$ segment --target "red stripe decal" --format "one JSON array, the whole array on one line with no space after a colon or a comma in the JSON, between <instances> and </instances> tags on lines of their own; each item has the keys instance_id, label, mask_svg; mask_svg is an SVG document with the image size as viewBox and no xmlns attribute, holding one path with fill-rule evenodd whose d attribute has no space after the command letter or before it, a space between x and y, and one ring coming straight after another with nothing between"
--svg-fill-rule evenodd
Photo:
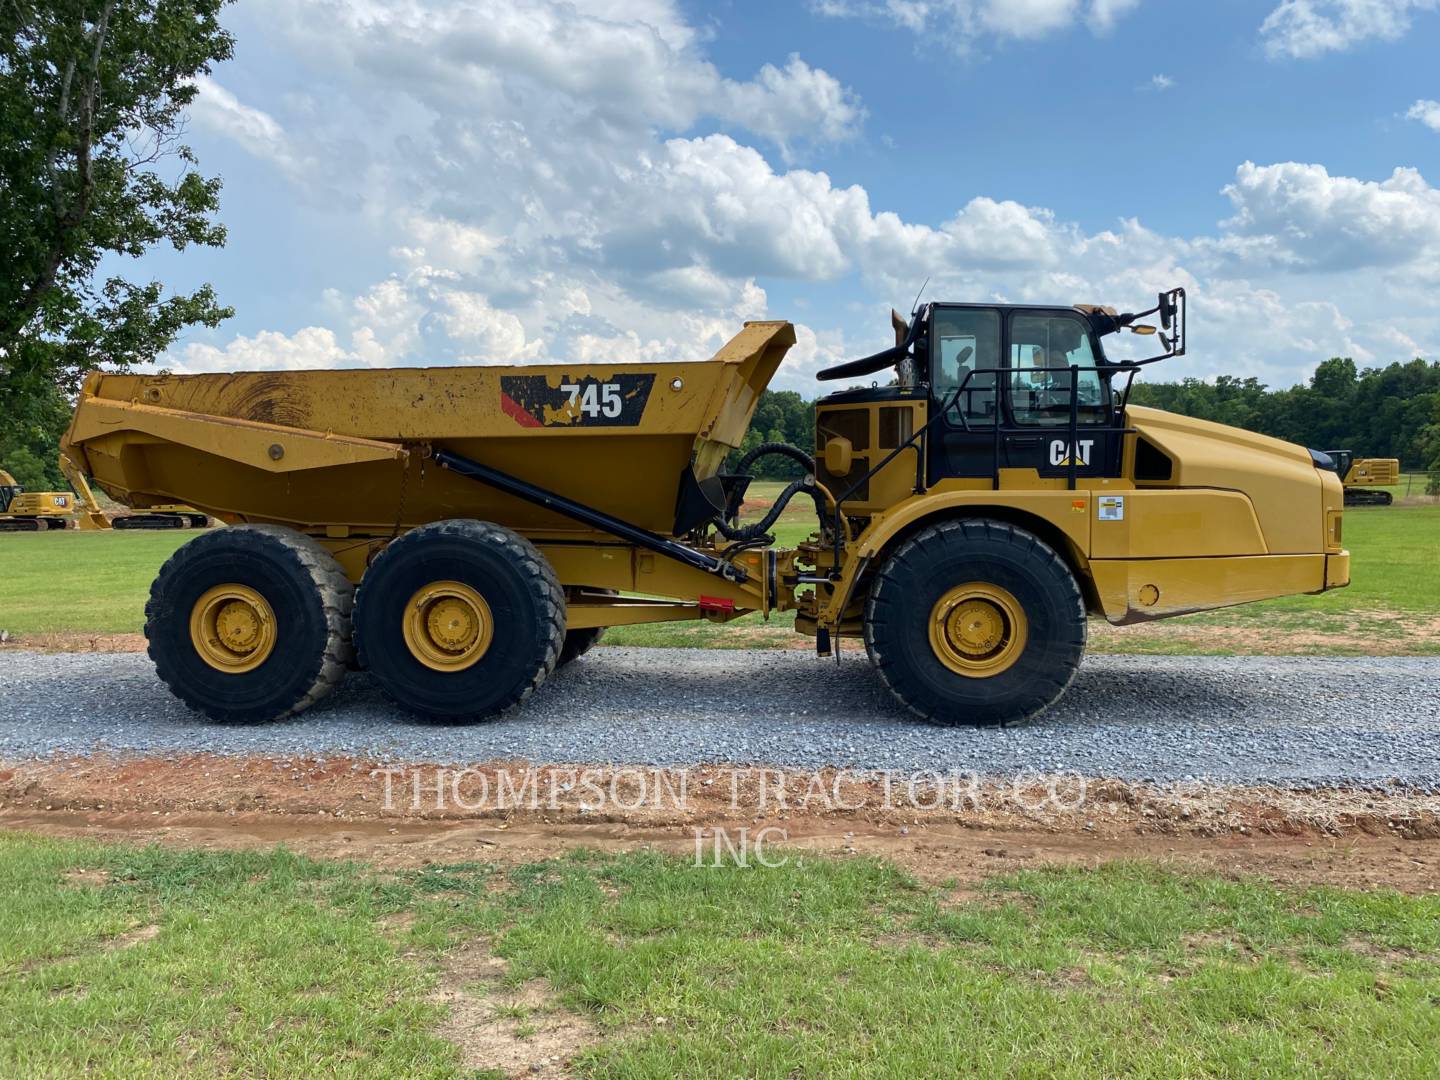
<instances>
[{"instance_id":1,"label":"red stripe decal","mask_svg":"<svg viewBox=\"0 0 1440 1080\"><path fill-rule=\"evenodd\" d=\"M543 426L541 422L507 394L501 392L501 409L523 427L534 428Z\"/></svg>"}]
</instances>

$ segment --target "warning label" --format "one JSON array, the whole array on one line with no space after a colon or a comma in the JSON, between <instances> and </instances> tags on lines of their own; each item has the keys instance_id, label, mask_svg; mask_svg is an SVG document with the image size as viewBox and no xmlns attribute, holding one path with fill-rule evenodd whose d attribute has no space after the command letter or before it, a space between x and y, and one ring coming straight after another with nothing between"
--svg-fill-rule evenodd
<instances>
[{"instance_id":1,"label":"warning label","mask_svg":"<svg viewBox=\"0 0 1440 1080\"><path fill-rule=\"evenodd\" d=\"M1099 496L1096 500L1098 519L1104 521L1119 521L1124 520L1125 512L1125 501L1124 496Z\"/></svg>"}]
</instances>

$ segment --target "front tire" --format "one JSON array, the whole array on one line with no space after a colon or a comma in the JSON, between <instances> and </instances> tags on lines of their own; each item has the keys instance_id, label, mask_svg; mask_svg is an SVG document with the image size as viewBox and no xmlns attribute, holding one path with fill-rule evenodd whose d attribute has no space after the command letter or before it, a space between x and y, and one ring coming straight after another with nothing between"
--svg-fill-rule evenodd
<instances>
[{"instance_id":1,"label":"front tire","mask_svg":"<svg viewBox=\"0 0 1440 1080\"><path fill-rule=\"evenodd\" d=\"M344 675L351 652L349 636L354 589L331 554L312 539L289 528L245 524L202 535L183 545L164 565L153 583L146 609L145 633L157 674L182 701L215 721L244 723L274 720L297 714L327 695Z\"/></svg>"},{"instance_id":2,"label":"front tire","mask_svg":"<svg viewBox=\"0 0 1440 1080\"><path fill-rule=\"evenodd\" d=\"M491 718L524 701L555 668L565 638L565 596L550 564L529 541L509 529L487 522L459 519L436 522L412 530L387 546L369 567L360 587L355 612L356 641L360 662L397 704L424 717L451 722L475 722Z\"/></svg>"},{"instance_id":3,"label":"front tire","mask_svg":"<svg viewBox=\"0 0 1440 1080\"><path fill-rule=\"evenodd\" d=\"M942 725L998 725L1036 716L1061 696L1077 672L1087 638L1084 601L1074 575L1053 548L1028 531L999 521L977 519L940 522L924 529L901 543L876 576L865 606L865 639L868 652L888 687L907 708L929 722Z\"/></svg>"}]
</instances>

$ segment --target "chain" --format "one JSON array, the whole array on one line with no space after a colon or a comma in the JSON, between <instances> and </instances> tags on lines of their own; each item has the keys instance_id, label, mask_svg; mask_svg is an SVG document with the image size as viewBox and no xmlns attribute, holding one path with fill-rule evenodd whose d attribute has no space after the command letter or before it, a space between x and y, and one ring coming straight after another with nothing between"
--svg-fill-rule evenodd
<instances>
[{"instance_id":1,"label":"chain","mask_svg":"<svg viewBox=\"0 0 1440 1080\"><path fill-rule=\"evenodd\" d=\"M403 451L401 479L395 524L392 533L392 541L398 537L403 520L410 468L410 451L406 447Z\"/></svg>"}]
</instances>

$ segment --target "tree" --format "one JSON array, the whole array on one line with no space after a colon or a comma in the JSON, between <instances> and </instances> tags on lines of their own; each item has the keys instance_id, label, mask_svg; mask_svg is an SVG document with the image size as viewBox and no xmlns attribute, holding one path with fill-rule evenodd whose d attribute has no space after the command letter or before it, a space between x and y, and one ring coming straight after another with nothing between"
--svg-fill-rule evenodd
<instances>
[{"instance_id":1,"label":"tree","mask_svg":"<svg viewBox=\"0 0 1440 1080\"><path fill-rule=\"evenodd\" d=\"M208 283L192 293L167 295L160 281L133 281L101 270L165 242L180 251L192 244L220 246L225 228L214 221L221 181L198 174L194 155L183 143L187 107L197 94L196 79L232 54L233 40L217 19L226 0L0 0L0 291L0 430L13 438L22 424L45 426L57 392L73 394L84 371L104 365L121 368L155 359L188 324L216 325L233 311L220 305Z\"/></svg>"},{"instance_id":2,"label":"tree","mask_svg":"<svg viewBox=\"0 0 1440 1080\"><path fill-rule=\"evenodd\" d=\"M733 468L743 454L766 442L785 442L813 453L815 438L813 403L807 402L798 392L764 390L758 403L749 428L740 448L729 456L728 465ZM780 457L766 457L755 463L753 475L766 480L790 480L802 475L803 469L791 460Z\"/></svg>"},{"instance_id":3,"label":"tree","mask_svg":"<svg viewBox=\"0 0 1440 1080\"><path fill-rule=\"evenodd\" d=\"M5 401L3 422L0 426L0 465L29 491L65 491L68 486L59 469L57 457L58 441L69 423L71 411L68 401L55 387L49 386L28 397L13 402Z\"/></svg>"},{"instance_id":4,"label":"tree","mask_svg":"<svg viewBox=\"0 0 1440 1080\"><path fill-rule=\"evenodd\" d=\"M1358 371L1352 359L1334 358L1320 363L1310 384L1271 392L1255 380L1220 375L1212 384L1190 377L1179 383L1136 383L1131 401L1268 434L1317 449L1349 449L1364 457L1397 457L1408 466L1427 465L1440 451L1440 364L1418 360Z\"/></svg>"}]
</instances>

